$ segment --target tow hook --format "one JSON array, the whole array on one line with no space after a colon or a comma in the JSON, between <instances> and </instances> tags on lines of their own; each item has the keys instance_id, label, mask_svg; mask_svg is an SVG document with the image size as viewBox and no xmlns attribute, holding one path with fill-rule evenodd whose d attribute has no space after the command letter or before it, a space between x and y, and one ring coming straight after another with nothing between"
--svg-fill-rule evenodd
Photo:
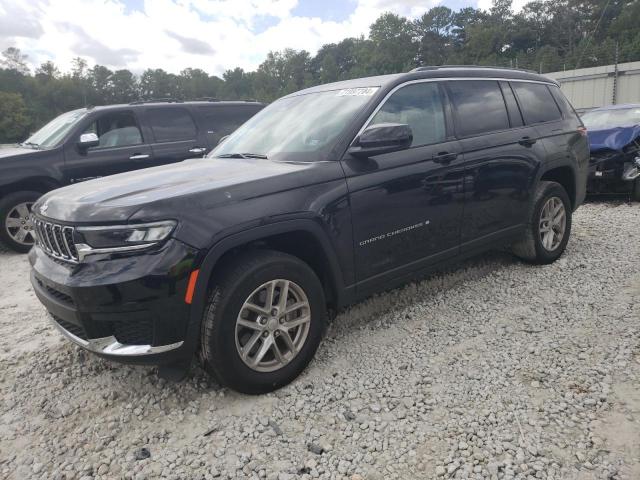
<instances>
[{"instance_id":1,"label":"tow hook","mask_svg":"<svg viewBox=\"0 0 640 480\"><path fill-rule=\"evenodd\" d=\"M625 181L632 181L639 177L640 177L640 156L635 157L633 163L628 164L623 173L622 178Z\"/></svg>"}]
</instances>

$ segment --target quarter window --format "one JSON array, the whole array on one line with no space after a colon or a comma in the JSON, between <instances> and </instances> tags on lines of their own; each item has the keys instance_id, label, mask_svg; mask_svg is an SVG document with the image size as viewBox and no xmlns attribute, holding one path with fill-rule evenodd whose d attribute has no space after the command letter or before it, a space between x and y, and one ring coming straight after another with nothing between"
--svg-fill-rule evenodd
<instances>
[{"instance_id":1,"label":"quarter window","mask_svg":"<svg viewBox=\"0 0 640 480\"><path fill-rule=\"evenodd\" d=\"M119 112L117 113L108 113L101 116L94 121L87 127L83 133L95 133L98 137L100 142L97 148L111 148L137 145L142 143L142 136L136 120L132 112Z\"/></svg>"},{"instance_id":2,"label":"quarter window","mask_svg":"<svg viewBox=\"0 0 640 480\"><path fill-rule=\"evenodd\" d=\"M370 125L386 123L396 123L409 125L413 133L413 139L412 146L426 145L444 141L446 136L446 126L443 105L438 84L433 82L427 82L408 85L401 88L392 94L372 119Z\"/></svg>"},{"instance_id":3,"label":"quarter window","mask_svg":"<svg viewBox=\"0 0 640 480\"><path fill-rule=\"evenodd\" d=\"M508 129L510 124L502 93L497 82L489 80L470 80L468 81L455 81L447 82L451 99L457 113L457 131L459 135L464 137Z\"/></svg>"},{"instance_id":4,"label":"quarter window","mask_svg":"<svg viewBox=\"0 0 640 480\"><path fill-rule=\"evenodd\" d=\"M188 140L192 140L196 138L196 127L191 116L187 110L183 108L150 108L147 112L149 123L152 129L157 142L162 142Z\"/></svg>"},{"instance_id":5,"label":"quarter window","mask_svg":"<svg viewBox=\"0 0 640 480\"><path fill-rule=\"evenodd\" d=\"M533 124L552 121L561 119L562 115L547 86L543 84L536 83L512 82L513 88L518 98L519 102L524 118L526 124Z\"/></svg>"}]
</instances>

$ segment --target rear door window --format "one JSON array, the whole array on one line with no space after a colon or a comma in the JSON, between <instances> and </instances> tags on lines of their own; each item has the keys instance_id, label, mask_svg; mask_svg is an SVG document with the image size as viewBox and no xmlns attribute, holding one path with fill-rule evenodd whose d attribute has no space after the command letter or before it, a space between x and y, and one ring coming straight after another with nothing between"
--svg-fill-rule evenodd
<instances>
[{"instance_id":1,"label":"rear door window","mask_svg":"<svg viewBox=\"0 0 640 480\"><path fill-rule=\"evenodd\" d=\"M564 117L568 119L570 118L579 119L579 118L573 107L565 96L561 91L559 87L555 86L549 86L549 90L550 90L557 104L560 108Z\"/></svg>"},{"instance_id":2,"label":"rear door window","mask_svg":"<svg viewBox=\"0 0 640 480\"><path fill-rule=\"evenodd\" d=\"M174 107L157 107L147 109L147 117L151 128L157 142L163 142L192 140L196 138L196 126L188 110L184 108Z\"/></svg>"},{"instance_id":3,"label":"rear door window","mask_svg":"<svg viewBox=\"0 0 640 480\"><path fill-rule=\"evenodd\" d=\"M215 146L222 137L230 134L260 110L260 106L246 106L242 105L234 106L215 106L209 106L197 107L198 112L202 120L204 130L207 131L209 139L212 143Z\"/></svg>"},{"instance_id":4,"label":"rear door window","mask_svg":"<svg viewBox=\"0 0 640 480\"><path fill-rule=\"evenodd\" d=\"M518 99L523 115L526 124L534 124L560 120L562 115L547 85L538 83L520 82L510 82Z\"/></svg>"},{"instance_id":5,"label":"rear door window","mask_svg":"<svg viewBox=\"0 0 640 480\"><path fill-rule=\"evenodd\" d=\"M509 129L509 120L503 96L497 81L487 80L466 80L464 81L454 81L446 82L451 100L456 111L456 130L459 136L465 137Z\"/></svg>"},{"instance_id":6,"label":"rear door window","mask_svg":"<svg viewBox=\"0 0 640 480\"><path fill-rule=\"evenodd\" d=\"M427 82L407 85L394 92L385 102L372 119L369 125L388 123L408 124L413 132L412 146L427 145L444 141L446 137L446 126L443 102L438 83L432 82Z\"/></svg>"}]
</instances>

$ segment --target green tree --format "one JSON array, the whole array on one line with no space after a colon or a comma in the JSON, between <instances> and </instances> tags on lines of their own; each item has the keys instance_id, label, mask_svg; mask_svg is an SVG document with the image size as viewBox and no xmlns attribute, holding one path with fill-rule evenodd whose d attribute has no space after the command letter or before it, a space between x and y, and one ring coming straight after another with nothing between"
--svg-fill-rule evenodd
<instances>
[{"instance_id":1,"label":"green tree","mask_svg":"<svg viewBox=\"0 0 640 480\"><path fill-rule=\"evenodd\" d=\"M29 69L27 64L27 60L28 56L22 53L18 48L14 47L10 47L2 52L2 60L0 60L0 66L7 69L14 70L24 75L29 74Z\"/></svg>"},{"instance_id":2,"label":"green tree","mask_svg":"<svg viewBox=\"0 0 640 480\"><path fill-rule=\"evenodd\" d=\"M14 143L23 140L27 137L31 124L23 98L20 94L0 91L0 143Z\"/></svg>"}]
</instances>

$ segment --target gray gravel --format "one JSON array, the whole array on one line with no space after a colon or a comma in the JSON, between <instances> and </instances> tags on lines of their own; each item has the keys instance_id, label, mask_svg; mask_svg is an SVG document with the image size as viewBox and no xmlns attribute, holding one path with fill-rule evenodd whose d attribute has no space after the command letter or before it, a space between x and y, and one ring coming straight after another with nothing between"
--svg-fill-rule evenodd
<instances>
[{"instance_id":1,"label":"gray gravel","mask_svg":"<svg viewBox=\"0 0 640 480\"><path fill-rule=\"evenodd\" d=\"M29 288L26 257L0 252L0 388L0 478L19 479L163 478L186 479L240 478L293 479L451 479L639 479L640 471L640 204L588 203L574 216L574 230L566 255L552 266L530 267L500 252L467 262L450 271L370 299L342 314L334 321L315 361L295 383L272 394L250 398L219 387L195 367L186 382L172 385L157 379L154 369L120 365L100 360L63 341L48 323L42 309Z\"/></svg>"}]
</instances>

